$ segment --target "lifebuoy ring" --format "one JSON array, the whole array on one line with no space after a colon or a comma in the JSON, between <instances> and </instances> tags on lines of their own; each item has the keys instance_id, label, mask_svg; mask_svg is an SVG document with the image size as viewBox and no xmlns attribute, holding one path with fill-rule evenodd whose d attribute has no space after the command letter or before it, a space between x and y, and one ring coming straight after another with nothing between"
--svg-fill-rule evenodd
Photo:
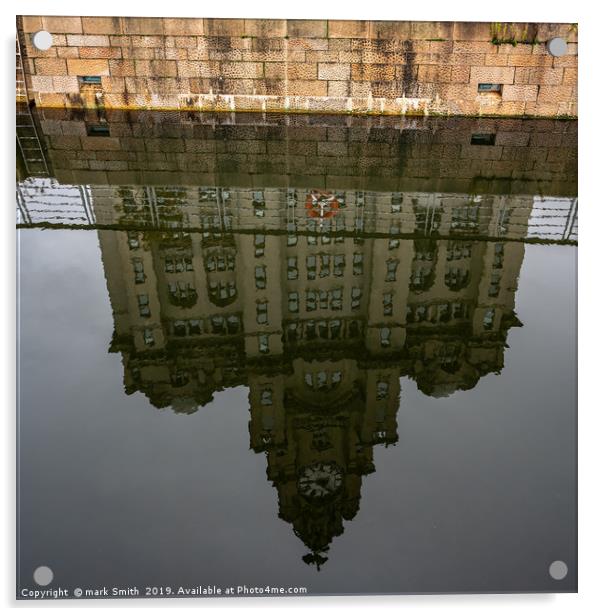
<instances>
[{"instance_id":1,"label":"lifebuoy ring","mask_svg":"<svg viewBox=\"0 0 602 616\"><path fill-rule=\"evenodd\" d=\"M316 190L313 190L308 193L306 200L305 207L308 211L308 217L325 219L335 216L340 207L340 205L335 195L330 192L324 192Z\"/></svg>"}]
</instances>

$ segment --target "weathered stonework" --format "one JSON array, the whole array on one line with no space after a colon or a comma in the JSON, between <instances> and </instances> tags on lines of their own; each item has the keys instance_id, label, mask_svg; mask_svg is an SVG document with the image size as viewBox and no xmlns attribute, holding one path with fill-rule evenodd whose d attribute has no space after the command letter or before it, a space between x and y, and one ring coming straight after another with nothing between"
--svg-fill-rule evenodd
<instances>
[{"instance_id":1,"label":"weathered stonework","mask_svg":"<svg viewBox=\"0 0 602 616\"><path fill-rule=\"evenodd\" d=\"M148 109L177 109L203 111L276 111L378 114L416 114L577 117L577 24L520 24L314 20L286 20L22 16L17 20L29 100L42 107L98 106L103 108ZM100 95L90 98L79 92L78 77L101 77ZM31 35L42 28L52 33L54 44L47 52L34 49ZM546 50L546 41L559 36L568 42L568 55L553 58ZM499 84L499 91L479 92L479 84ZM62 77L70 77L70 81L56 81Z\"/></svg>"},{"instance_id":2,"label":"weathered stonework","mask_svg":"<svg viewBox=\"0 0 602 616\"><path fill-rule=\"evenodd\" d=\"M182 112L106 111L103 135L93 135L93 129L98 126L97 112L59 109L36 109L34 118L51 173L63 184L143 184L188 185L200 184L251 187L305 185L317 188L341 188L358 190L447 192L477 194L537 194L575 196L577 189L577 122L561 120L496 118L412 118L261 114L223 114ZM491 144L476 144L474 139L484 135L491 138Z\"/></svg>"}]
</instances>

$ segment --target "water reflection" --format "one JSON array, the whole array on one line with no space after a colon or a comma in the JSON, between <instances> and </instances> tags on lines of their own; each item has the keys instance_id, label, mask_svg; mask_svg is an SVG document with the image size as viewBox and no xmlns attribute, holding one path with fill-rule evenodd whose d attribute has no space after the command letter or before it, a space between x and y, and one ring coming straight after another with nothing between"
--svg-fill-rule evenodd
<instances>
[{"instance_id":1,"label":"water reflection","mask_svg":"<svg viewBox=\"0 0 602 616\"><path fill-rule=\"evenodd\" d=\"M303 561L319 569L327 560L330 543L359 511L363 476L374 472L373 447L396 444L401 377L412 378L425 396L442 397L475 388L483 376L503 371L509 329L522 326L514 307L526 241L576 242L577 217L571 124L495 120L499 145L444 149L474 132L474 120L462 120L454 133L442 120L404 132L397 126L324 126L314 118L314 124L280 127L239 125L221 126L190 122L141 122L122 115L94 120L107 123L101 137L90 135L88 118L54 117L46 110L36 119L49 178L23 171L16 187L21 226L91 227L97 230L115 327L108 351L121 355L126 394L142 393L154 407L190 415L212 401L216 392L242 385L248 387L250 448L267 456L267 476L277 490L279 513L308 549ZM318 157L331 151L330 166L352 166L324 187L315 179L332 175L295 158L303 150ZM453 153L466 155L461 166L441 161ZM279 149L285 152L283 175L275 175ZM215 183L184 181L204 173ZM308 177L302 179L290 165L305 167ZM391 166L387 161L394 149L400 155ZM415 162L420 155L426 161L421 169ZM557 136L545 143L543 133Z\"/></svg>"},{"instance_id":2,"label":"water reflection","mask_svg":"<svg viewBox=\"0 0 602 616\"><path fill-rule=\"evenodd\" d=\"M170 407L177 413L193 413L213 399L214 392L239 385L249 386L250 442L253 451L267 453L267 475L278 491L280 516L291 524L308 549L307 562L323 564L331 539L343 531L343 520L351 520L359 508L362 475L374 471L372 447L396 443L401 376L415 379L421 392L433 397L473 388L482 376L503 370L507 330L520 324L513 307L524 250L522 242L477 242L462 236L456 239L393 239L386 237L350 237L321 233L299 236L289 233L235 233L219 227L202 231L98 231L116 329L109 349L122 355L126 393L142 392L156 408ZM265 194L254 191L251 207L265 206ZM215 191L206 198L219 199Z\"/></svg>"}]
</instances>

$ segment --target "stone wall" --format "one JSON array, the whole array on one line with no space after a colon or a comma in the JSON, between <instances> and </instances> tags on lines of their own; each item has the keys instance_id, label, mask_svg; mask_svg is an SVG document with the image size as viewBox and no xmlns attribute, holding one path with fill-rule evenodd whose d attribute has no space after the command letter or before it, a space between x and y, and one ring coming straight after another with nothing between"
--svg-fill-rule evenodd
<instances>
[{"instance_id":1,"label":"stone wall","mask_svg":"<svg viewBox=\"0 0 602 616\"><path fill-rule=\"evenodd\" d=\"M577 122L545 119L483 118L413 118L264 114L230 114L107 110L100 125L96 111L37 109L33 113L51 174L65 184L145 184L262 187L308 186L312 188L505 194L535 194L574 196L577 189ZM491 138L491 145L475 144L475 138ZM96 136L92 129L101 126L104 133Z\"/></svg>"},{"instance_id":2,"label":"stone wall","mask_svg":"<svg viewBox=\"0 0 602 616\"><path fill-rule=\"evenodd\" d=\"M294 20L22 16L18 21L29 99L44 107L160 108L224 111L273 111L402 114L577 116L577 24L501 24L493 23ZM53 34L54 45L46 52L34 49L31 34L44 28ZM546 42L555 36L568 40L568 54L555 58L547 52ZM478 92L478 84L498 84L501 91ZM100 77L102 84L93 87L81 81L80 77Z\"/></svg>"}]
</instances>

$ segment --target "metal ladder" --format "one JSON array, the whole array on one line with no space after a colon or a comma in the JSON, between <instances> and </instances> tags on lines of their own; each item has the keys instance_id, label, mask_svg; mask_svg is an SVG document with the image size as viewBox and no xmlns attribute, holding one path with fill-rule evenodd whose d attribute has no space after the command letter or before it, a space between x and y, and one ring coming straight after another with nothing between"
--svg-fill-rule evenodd
<instances>
[{"instance_id":1,"label":"metal ladder","mask_svg":"<svg viewBox=\"0 0 602 616\"><path fill-rule=\"evenodd\" d=\"M16 42L16 133L17 141L28 175L34 175L40 177L49 177L49 169L28 102L28 95L20 43L17 35Z\"/></svg>"}]
</instances>

